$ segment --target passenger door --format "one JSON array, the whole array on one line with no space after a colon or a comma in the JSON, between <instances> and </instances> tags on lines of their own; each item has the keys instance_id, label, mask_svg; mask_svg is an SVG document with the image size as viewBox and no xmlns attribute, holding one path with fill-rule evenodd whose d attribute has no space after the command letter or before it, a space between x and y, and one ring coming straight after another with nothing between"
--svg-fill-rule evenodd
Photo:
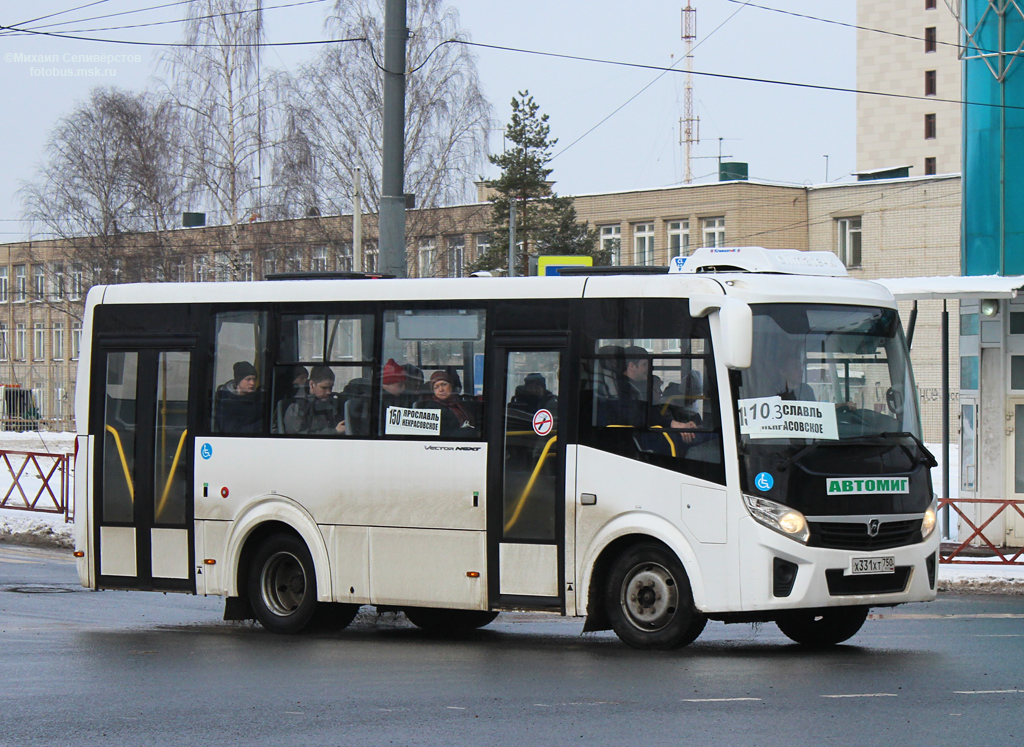
<instances>
[{"instance_id":1,"label":"passenger door","mask_svg":"<svg viewBox=\"0 0 1024 747\"><path fill-rule=\"evenodd\" d=\"M102 342L97 352L93 380L104 383L94 389L90 429L97 445L94 502L97 588L124 588L195 592L192 475L193 440L188 426L195 421L192 411L192 351L189 346L159 342Z\"/></svg>"},{"instance_id":2,"label":"passenger door","mask_svg":"<svg viewBox=\"0 0 1024 747\"><path fill-rule=\"evenodd\" d=\"M499 337L495 342L490 421L489 453L488 566L492 608L562 609L564 605L565 551L565 459L564 434L560 443L559 424L565 422L564 372L566 367L567 337Z\"/></svg>"}]
</instances>

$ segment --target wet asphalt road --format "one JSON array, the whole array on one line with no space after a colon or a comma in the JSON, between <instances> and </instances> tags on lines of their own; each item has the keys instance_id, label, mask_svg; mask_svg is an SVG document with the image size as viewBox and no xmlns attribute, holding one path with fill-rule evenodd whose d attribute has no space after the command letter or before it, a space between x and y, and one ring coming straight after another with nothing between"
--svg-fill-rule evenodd
<instances>
[{"instance_id":1,"label":"wet asphalt road","mask_svg":"<svg viewBox=\"0 0 1024 747\"><path fill-rule=\"evenodd\" d=\"M582 622L537 615L504 615L486 629L462 641L434 640L399 620L366 618L343 632L289 638L269 635L256 626L221 622L222 600L173 595L80 590L69 554L0 544L0 745L114 745L616 745L953 745L1017 744L1024 736L1024 597L942 595L936 603L878 611L849 645L811 653L789 643L774 626L711 624L693 646L669 654L632 651L608 634L581 636Z\"/></svg>"}]
</instances>

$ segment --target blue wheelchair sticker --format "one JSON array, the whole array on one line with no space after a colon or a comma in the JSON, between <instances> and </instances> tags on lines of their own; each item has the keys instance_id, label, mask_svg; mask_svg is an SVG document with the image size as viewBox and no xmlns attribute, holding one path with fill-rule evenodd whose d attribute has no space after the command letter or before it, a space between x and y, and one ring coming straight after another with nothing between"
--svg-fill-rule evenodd
<instances>
[{"instance_id":1,"label":"blue wheelchair sticker","mask_svg":"<svg viewBox=\"0 0 1024 747\"><path fill-rule=\"evenodd\" d=\"M208 443L204 443L201 448L201 455L204 459L209 460L212 456L213 451L212 449L212 445Z\"/></svg>"},{"instance_id":2,"label":"blue wheelchair sticker","mask_svg":"<svg viewBox=\"0 0 1024 747\"><path fill-rule=\"evenodd\" d=\"M761 472L756 477L754 482L757 489L763 492L766 492L772 489L774 482L773 478L768 472Z\"/></svg>"}]
</instances>

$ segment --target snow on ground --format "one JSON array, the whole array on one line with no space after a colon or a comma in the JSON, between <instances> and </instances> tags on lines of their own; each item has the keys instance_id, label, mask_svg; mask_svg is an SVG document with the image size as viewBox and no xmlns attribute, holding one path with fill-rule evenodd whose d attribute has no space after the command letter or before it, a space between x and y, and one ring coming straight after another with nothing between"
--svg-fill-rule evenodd
<instances>
[{"instance_id":1,"label":"snow on ground","mask_svg":"<svg viewBox=\"0 0 1024 747\"><path fill-rule=\"evenodd\" d=\"M965 563L941 564L939 568L939 589L945 591L967 591L1024 594L1024 555L1016 565L993 565L981 564L987 558L965 558ZM62 548L73 548L73 524L65 523L63 515L38 513L0 508L0 542L6 541ZM0 450L29 451L39 453L73 453L74 433L12 433L0 432ZM959 465L957 444L950 447L950 492L955 495L958 487ZM941 492L941 466L933 469L933 486L936 492ZM941 444L929 444L929 448L941 462ZM955 541L957 528L954 521L951 539ZM0 478L0 489L6 491L7 487Z\"/></svg>"}]
</instances>

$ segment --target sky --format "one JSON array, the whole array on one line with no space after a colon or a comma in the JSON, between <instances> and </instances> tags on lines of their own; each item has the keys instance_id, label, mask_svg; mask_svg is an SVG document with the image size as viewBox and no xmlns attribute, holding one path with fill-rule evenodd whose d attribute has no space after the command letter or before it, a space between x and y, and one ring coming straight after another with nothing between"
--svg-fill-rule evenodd
<instances>
[{"instance_id":1,"label":"sky","mask_svg":"<svg viewBox=\"0 0 1024 747\"><path fill-rule=\"evenodd\" d=\"M685 74L475 47L480 79L500 127L508 121L511 97L527 89L550 119L551 136L557 138L552 177L558 194L584 194L664 187L682 183L684 176L679 120L683 115ZM747 162L752 179L795 184L844 181L855 168L855 94L693 75L693 98L701 142L693 148L692 172L697 183L717 180L717 159ZM50 130L94 87L112 85L136 90L157 87L159 46L133 46L0 32L0 82L9 111L0 120L2 151L0 190L0 242L27 239L18 189L36 175ZM657 0L516 0L450 0L468 39L483 44L682 70L681 2ZM754 7L740 0L689 0L696 9L697 37L693 54L693 71L840 88L855 88L855 31L849 28ZM0 5L0 25L8 27L73 8L80 9L26 25L59 34L133 24L165 23L138 28L77 34L97 38L170 43L180 38L183 6L170 0L37 0L31 4L7 2ZM334 0L263 0L268 42L323 40L323 20ZM758 0L759 5L846 23L855 22L855 0ZM315 54L315 46L268 47L263 67L293 70ZM76 63L73 55L121 55L111 61ZM502 150L500 128L488 138L491 152ZM53 68L87 71L72 77L53 75ZM151 10L89 21L83 19L145 8ZM57 55L57 63L32 61L35 55ZM495 177L495 167L485 164L480 176Z\"/></svg>"}]
</instances>

